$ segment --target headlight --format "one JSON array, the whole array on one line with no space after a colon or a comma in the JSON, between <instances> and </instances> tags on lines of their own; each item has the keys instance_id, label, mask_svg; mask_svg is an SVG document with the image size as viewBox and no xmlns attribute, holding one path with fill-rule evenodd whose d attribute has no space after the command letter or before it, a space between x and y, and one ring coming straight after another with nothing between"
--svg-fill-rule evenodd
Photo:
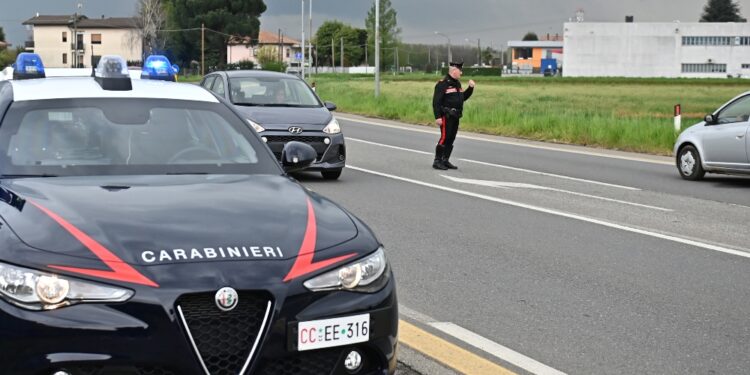
<instances>
[{"instance_id":1,"label":"headlight","mask_svg":"<svg viewBox=\"0 0 750 375\"><path fill-rule=\"evenodd\" d=\"M334 116L331 121L323 130L324 133L331 134L337 134L341 132L341 129L337 121Z\"/></svg>"},{"instance_id":2,"label":"headlight","mask_svg":"<svg viewBox=\"0 0 750 375\"><path fill-rule=\"evenodd\" d=\"M257 133L259 133L265 131L265 128L253 121L249 119L247 119L247 121L254 129Z\"/></svg>"},{"instance_id":3,"label":"headlight","mask_svg":"<svg viewBox=\"0 0 750 375\"><path fill-rule=\"evenodd\" d=\"M387 266L387 261L383 249L380 248L372 254L355 262L333 270L311 279L304 282L304 286L313 291L340 290L352 290L369 292L378 290L384 285L387 280L387 274L385 273Z\"/></svg>"},{"instance_id":4,"label":"headlight","mask_svg":"<svg viewBox=\"0 0 750 375\"><path fill-rule=\"evenodd\" d=\"M134 293L130 290L112 287L66 278L53 274L0 263L0 296L7 301L21 307L32 310L50 310L78 303L91 302L122 302L131 298Z\"/></svg>"}]
</instances>

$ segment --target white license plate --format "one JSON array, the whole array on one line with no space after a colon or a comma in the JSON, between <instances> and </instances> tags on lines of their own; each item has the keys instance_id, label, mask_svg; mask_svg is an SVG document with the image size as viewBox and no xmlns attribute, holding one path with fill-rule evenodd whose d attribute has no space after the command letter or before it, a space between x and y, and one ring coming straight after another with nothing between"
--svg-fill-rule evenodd
<instances>
[{"instance_id":1,"label":"white license plate","mask_svg":"<svg viewBox=\"0 0 750 375\"><path fill-rule=\"evenodd\" d=\"M159 68L155 69L156 73L160 75L166 75L167 73L167 69L165 68Z\"/></svg>"},{"instance_id":2,"label":"white license plate","mask_svg":"<svg viewBox=\"0 0 750 375\"><path fill-rule=\"evenodd\" d=\"M370 314L368 314L329 319L303 322L298 322L298 350L301 351L333 347L365 342L369 341L370 325Z\"/></svg>"}]
</instances>

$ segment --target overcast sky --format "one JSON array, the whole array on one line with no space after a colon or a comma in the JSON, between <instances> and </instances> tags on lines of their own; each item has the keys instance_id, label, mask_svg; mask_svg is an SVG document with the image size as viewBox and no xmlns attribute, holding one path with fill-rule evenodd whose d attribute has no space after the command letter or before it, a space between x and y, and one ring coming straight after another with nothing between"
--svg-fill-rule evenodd
<instances>
[{"instance_id":1,"label":"overcast sky","mask_svg":"<svg viewBox=\"0 0 750 375\"><path fill-rule=\"evenodd\" d=\"M473 45L479 37L483 46L491 45L496 48L507 45L507 41L520 39L527 31L534 31L540 35L562 33L562 23L574 17L578 8L584 9L586 21L623 21L626 15L633 15L637 21L646 22L674 21L693 22L697 21L707 0L459 0L390 0L398 13L398 24L402 31L402 41L435 44L445 43L445 38L433 34L435 30L449 35L453 44L469 43L465 39L471 39ZM75 11L77 2L83 2L83 13L90 17L115 17L129 16L134 13L136 0L0 0L0 24L5 30L8 41L16 45L26 38L25 29L20 23L36 14L71 14ZM313 0L313 29L317 28L323 21L336 19L363 29L368 8L373 4L373 0ZM299 38L301 23L301 0L265 0L268 10L261 16L261 28L275 32L280 28L288 35ZM750 19L750 0L739 0L743 16ZM310 0L306 0L306 13L309 8Z\"/></svg>"}]
</instances>

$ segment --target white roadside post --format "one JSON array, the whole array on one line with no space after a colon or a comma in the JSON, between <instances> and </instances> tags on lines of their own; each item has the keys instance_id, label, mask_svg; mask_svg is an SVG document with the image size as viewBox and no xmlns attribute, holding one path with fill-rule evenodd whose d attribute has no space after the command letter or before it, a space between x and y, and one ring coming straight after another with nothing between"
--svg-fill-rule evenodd
<instances>
[{"instance_id":1,"label":"white roadside post","mask_svg":"<svg viewBox=\"0 0 750 375\"><path fill-rule=\"evenodd\" d=\"M681 106L682 105L678 104L674 106L674 127L676 134L677 132L678 134L681 129Z\"/></svg>"}]
</instances>

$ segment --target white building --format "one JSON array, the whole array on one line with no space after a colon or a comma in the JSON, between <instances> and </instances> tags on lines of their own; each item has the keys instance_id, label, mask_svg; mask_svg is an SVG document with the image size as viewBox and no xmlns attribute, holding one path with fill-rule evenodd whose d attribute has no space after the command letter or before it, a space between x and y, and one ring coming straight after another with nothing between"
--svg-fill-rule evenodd
<instances>
[{"instance_id":1,"label":"white building","mask_svg":"<svg viewBox=\"0 0 750 375\"><path fill-rule=\"evenodd\" d=\"M297 56L301 51L301 42L284 35L279 35L275 33L261 30L258 39L252 39L249 37L231 37L227 45L227 63L238 63L241 61L251 61L256 64L259 64L258 57L264 51L277 57L281 48L281 58L284 63L298 62Z\"/></svg>"},{"instance_id":2,"label":"white building","mask_svg":"<svg viewBox=\"0 0 750 375\"><path fill-rule=\"evenodd\" d=\"M750 77L750 23L590 23L564 23L564 76L577 77L717 77L737 76Z\"/></svg>"},{"instance_id":3,"label":"white building","mask_svg":"<svg viewBox=\"0 0 750 375\"><path fill-rule=\"evenodd\" d=\"M38 15L22 23L33 27L33 41L27 42L27 51L39 54L46 67L58 68L71 67L90 67L98 62L99 58L104 55L119 55L128 61L142 61L142 43L136 32L137 27L136 18L97 18L91 19L79 14L77 18L72 15Z\"/></svg>"}]
</instances>

